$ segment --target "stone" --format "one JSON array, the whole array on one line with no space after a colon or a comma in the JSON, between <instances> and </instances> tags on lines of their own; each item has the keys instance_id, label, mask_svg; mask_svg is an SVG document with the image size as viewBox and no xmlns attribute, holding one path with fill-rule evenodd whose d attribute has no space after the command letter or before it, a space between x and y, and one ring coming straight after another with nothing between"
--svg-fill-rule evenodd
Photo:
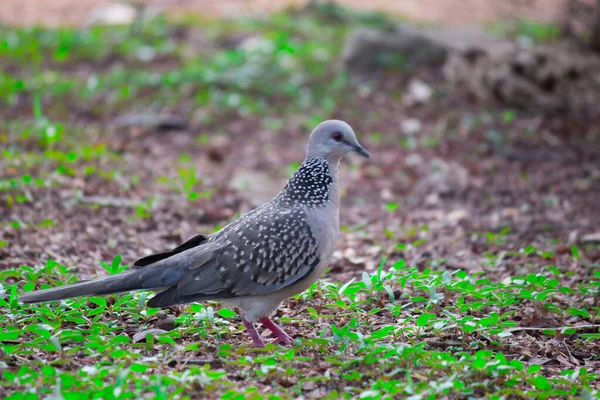
<instances>
[{"instance_id":1,"label":"stone","mask_svg":"<svg viewBox=\"0 0 600 400\"><path fill-rule=\"evenodd\" d=\"M413 118L409 118L403 121L402 122L401 127L402 131L405 135L412 136L416 135L420 132L422 128L422 124L420 120Z\"/></svg>"},{"instance_id":2,"label":"stone","mask_svg":"<svg viewBox=\"0 0 600 400\"><path fill-rule=\"evenodd\" d=\"M434 64L443 65L450 51L463 51L475 43L483 45L496 39L483 31L475 28L416 27L406 23L398 25L392 29L382 30L359 28L353 31L349 36L345 44L342 54L343 63L347 69L358 71L373 70L393 66L399 64L410 67L415 67ZM398 59L404 62L398 63Z\"/></svg>"},{"instance_id":3,"label":"stone","mask_svg":"<svg viewBox=\"0 0 600 400\"><path fill-rule=\"evenodd\" d=\"M136 8L128 4L114 2L99 6L91 11L88 17L88 24L95 25L128 25L133 23L138 14Z\"/></svg>"},{"instance_id":4,"label":"stone","mask_svg":"<svg viewBox=\"0 0 600 400\"><path fill-rule=\"evenodd\" d=\"M403 98L403 102L408 105L420 105L425 104L432 98L433 94L433 89L429 85L422 81L416 79L409 82L407 93Z\"/></svg>"}]
</instances>

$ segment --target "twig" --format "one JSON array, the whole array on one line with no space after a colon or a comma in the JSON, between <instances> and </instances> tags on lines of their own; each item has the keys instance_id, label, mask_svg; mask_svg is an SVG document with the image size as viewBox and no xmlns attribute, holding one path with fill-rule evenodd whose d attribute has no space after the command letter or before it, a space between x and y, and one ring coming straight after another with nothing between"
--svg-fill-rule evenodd
<instances>
[{"instance_id":1,"label":"twig","mask_svg":"<svg viewBox=\"0 0 600 400\"><path fill-rule=\"evenodd\" d=\"M563 344L567 350L568 353L572 361L574 358L569 348L566 343L566 341L567 340L563 339Z\"/></svg>"},{"instance_id":2,"label":"twig","mask_svg":"<svg viewBox=\"0 0 600 400\"><path fill-rule=\"evenodd\" d=\"M135 201L130 199L122 198L107 197L95 196L83 196L78 199L79 202L86 204L90 204L102 206L111 206L115 207L124 208L135 207L143 202Z\"/></svg>"},{"instance_id":3,"label":"twig","mask_svg":"<svg viewBox=\"0 0 600 400\"><path fill-rule=\"evenodd\" d=\"M551 327L514 327L506 329L505 332L511 332L523 330L524 331L530 331L551 330L578 329L582 329L595 328L600 327L599 325L593 324L584 324L582 325L569 326Z\"/></svg>"},{"instance_id":4,"label":"twig","mask_svg":"<svg viewBox=\"0 0 600 400\"><path fill-rule=\"evenodd\" d=\"M223 361L219 360L211 359L193 359L189 358L179 365L180 369L184 368L188 365L198 365L202 366L206 364L210 365L214 368L218 368L223 365ZM167 365L173 369L177 364L177 360L171 360Z\"/></svg>"},{"instance_id":5,"label":"twig","mask_svg":"<svg viewBox=\"0 0 600 400\"><path fill-rule=\"evenodd\" d=\"M596 324L584 324L582 325L569 326L549 327L514 327L505 329L504 332L525 331L531 331L552 330L577 329L600 328L600 325ZM440 330L447 330L452 329L458 327L457 323L452 325L448 325Z\"/></svg>"}]
</instances>

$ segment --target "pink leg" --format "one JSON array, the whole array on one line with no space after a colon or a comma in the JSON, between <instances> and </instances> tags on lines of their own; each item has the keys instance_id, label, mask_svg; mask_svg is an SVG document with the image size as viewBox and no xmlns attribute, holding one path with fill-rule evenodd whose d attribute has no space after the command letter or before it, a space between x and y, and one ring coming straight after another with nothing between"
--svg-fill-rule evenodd
<instances>
[{"instance_id":1,"label":"pink leg","mask_svg":"<svg viewBox=\"0 0 600 400\"><path fill-rule=\"evenodd\" d=\"M268 317L260 318L260 322L268 329L275 334L279 342L285 345L293 344L293 338L291 337L276 324L269 319Z\"/></svg>"},{"instance_id":2,"label":"pink leg","mask_svg":"<svg viewBox=\"0 0 600 400\"><path fill-rule=\"evenodd\" d=\"M254 347L259 348L264 348L265 346L263 341L256 329L254 327L252 323L248 321L244 318L242 318L243 323L249 335L252 339Z\"/></svg>"}]
</instances>

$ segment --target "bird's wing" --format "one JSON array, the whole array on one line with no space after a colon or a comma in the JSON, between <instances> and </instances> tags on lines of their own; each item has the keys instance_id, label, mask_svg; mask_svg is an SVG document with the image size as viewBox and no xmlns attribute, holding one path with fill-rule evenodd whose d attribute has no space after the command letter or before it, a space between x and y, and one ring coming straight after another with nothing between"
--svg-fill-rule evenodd
<instances>
[{"instance_id":1,"label":"bird's wing","mask_svg":"<svg viewBox=\"0 0 600 400\"><path fill-rule=\"evenodd\" d=\"M159 306L208 299L221 299L241 296L265 294L279 290L301 280L312 272L320 261L317 241L308 223L305 210L300 209L291 211L256 213L250 218L242 218L229 225L216 239L214 245L218 245L208 258L206 252L201 252L202 258L200 262L189 263L190 267L183 274L178 284L157 295L150 301L149 306Z\"/></svg>"},{"instance_id":2,"label":"bird's wing","mask_svg":"<svg viewBox=\"0 0 600 400\"><path fill-rule=\"evenodd\" d=\"M204 243L208 240L208 236L198 234L170 251L157 253L141 258L134 262L133 267L143 267L152 264L156 263L156 262L170 257L174 255L190 249L194 247L198 246Z\"/></svg>"}]
</instances>

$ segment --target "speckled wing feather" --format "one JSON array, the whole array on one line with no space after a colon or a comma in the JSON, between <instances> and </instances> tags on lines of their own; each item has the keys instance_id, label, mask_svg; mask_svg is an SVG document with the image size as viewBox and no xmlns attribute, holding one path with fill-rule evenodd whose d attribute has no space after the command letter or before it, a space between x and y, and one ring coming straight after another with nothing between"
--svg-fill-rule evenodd
<instances>
[{"instance_id":1,"label":"speckled wing feather","mask_svg":"<svg viewBox=\"0 0 600 400\"><path fill-rule=\"evenodd\" d=\"M212 236L204 247L212 249L210 254L202 253L201 262L191 263L191 267L184 273L177 285L159 294L149 301L149 305L158 306L209 299L221 299L241 296L265 294L279 290L301 280L312 272L320 261L320 251L318 242L309 223L308 213L314 208L324 206L329 200L329 187L332 182L327 162L319 160L306 160L279 195L269 202L233 222Z\"/></svg>"},{"instance_id":2,"label":"speckled wing feather","mask_svg":"<svg viewBox=\"0 0 600 400\"><path fill-rule=\"evenodd\" d=\"M319 261L318 247L307 221L305 211L301 209L280 211L264 206L245 218L236 221L210 244L217 247L209 259L193 266L184 273L177 286L170 289L170 297L176 292L177 296L172 299L178 302L188 302L203 299L219 299L243 296L264 294L279 290L300 280L312 272Z\"/></svg>"},{"instance_id":3,"label":"speckled wing feather","mask_svg":"<svg viewBox=\"0 0 600 400\"><path fill-rule=\"evenodd\" d=\"M223 239L227 244L218 259L219 273L230 289L236 295L262 294L280 289L302 279L312 271L319 259L318 247L307 220L306 211L300 208L296 209L281 211L266 208L263 212L255 214L252 219L244 220L232 229L225 233Z\"/></svg>"}]
</instances>

